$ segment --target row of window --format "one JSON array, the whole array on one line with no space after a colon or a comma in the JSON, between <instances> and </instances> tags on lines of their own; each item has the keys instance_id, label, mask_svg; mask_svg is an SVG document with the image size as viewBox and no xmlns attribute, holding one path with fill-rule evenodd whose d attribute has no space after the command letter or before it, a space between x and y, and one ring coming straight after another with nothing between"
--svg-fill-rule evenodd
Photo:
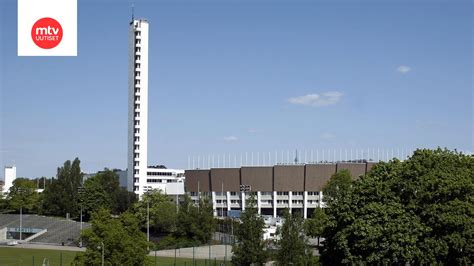
<instances>
[{"instance_id":1,"label":"row of window","mask_svg":"<svg viewBox=\"0 0 474 266\"><path fill-rule=\"evenodd\" d=\"M151 172L153 173L148 172L148 175L171 175L171 173L163 174L160 173L162 172ZM217 196L226 196L227 192L216 191L215 194ZM307 195L310 196L318 196L320 192L309 192L308 190ZM261 196L271 196L274 194L271 192L261 192ZM297 196L304 196L304 192L292 192L292 195ZM289 195L289 192L283 192L279 191L278 190L277 195L281 196L284 195ZM235 196L240 195L241 192L230 192L230 196ZM247 195L247 197L250 195L257 195L257 193L255 192L249 192L245 194ZM192 194L193 193L198 193L196 192L191 192L191 196ZM178 176L180 175L179 173Z\"/></svg>"},{"instance_id":2,"label":"row of window","mask_svg":"<svg viewBox=\"0 0 474 266\"><path fill-rule=\"evenodd\" d=\"M150 183L177 183L177 180L169 179L147 179L147 182Z\"/></svg>"},{"instance_id":3,"label":"row of window","mask_svg":"<svg viewBox=\"0 0 474 266\"><path fill-rule=\"evenodd\" d=\"M147 175L150 176L173 176L173 173L171 172L147 172Z\"/></svg>"}]
</instances>

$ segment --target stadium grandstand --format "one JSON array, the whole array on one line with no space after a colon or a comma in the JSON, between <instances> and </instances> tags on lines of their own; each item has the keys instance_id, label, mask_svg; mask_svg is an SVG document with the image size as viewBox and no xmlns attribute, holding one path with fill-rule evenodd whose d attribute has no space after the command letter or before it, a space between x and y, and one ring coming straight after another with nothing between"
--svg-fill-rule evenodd
<instances>
[{"instance_id":1,"label":"stadium grandstand","mask_svg":"<svg viewBox=\"0 0 474 266\"><path fill-rule=\"evenodd\" d=\"M24 242L41 244L78 246L81 229L81 223L75 221L62 218L27 214L22 216L21 227L20 224L20 215L16 214L0 214L0 243L7 244L13 241ZM91 226L87 223L83 223L83 230ZM20 231L23 233L20 241Z\"/></svg>"}]
</instances>

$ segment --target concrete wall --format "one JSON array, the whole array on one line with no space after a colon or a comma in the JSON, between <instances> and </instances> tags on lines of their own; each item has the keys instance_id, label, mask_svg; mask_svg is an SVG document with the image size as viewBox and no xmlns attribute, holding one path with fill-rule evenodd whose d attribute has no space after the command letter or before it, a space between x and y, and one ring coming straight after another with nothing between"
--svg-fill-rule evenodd
<instances>
[{"instance_id":1,"label":"concrete wall","mask_svg":"<svg viewBox=\"0 0 474 266\"><path fill-rule=\"evenodd\" d=\"M356 179L371 169L376 163L340 163L336 164L317 164L295 165L279 165L271 167L253 167L231 168L214 168L206 170L185 170L185 192L197 192L199 183L199 189L202 193L211 191L220 192L223 184L225 191L236 192L240 191L240 184L246 185L250 185L252 191L270 192L271 191L291 191L295 192L302 191L321 191L323 187L332 175L345 169L349 170L353 178Z\"/></svg>"}]
</instances>

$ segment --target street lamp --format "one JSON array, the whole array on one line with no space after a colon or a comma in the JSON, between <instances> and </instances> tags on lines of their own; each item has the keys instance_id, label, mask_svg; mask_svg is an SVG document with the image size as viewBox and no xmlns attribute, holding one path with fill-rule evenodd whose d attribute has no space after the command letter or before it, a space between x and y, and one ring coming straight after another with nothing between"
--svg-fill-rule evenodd
<instances>
[{"instance_id":1,"label":"street lamp","mask_svg":"<svg viewBox=\"0 0 474 266\"><path fill-rule=\"evenodd\" d=\"M100 265L104 266L104 258L105 246L103 242L100 242L100 246L97 246L99 247L97 248L102 250L101 258L102 260L102 264Z\"/></svg>"},{"instance_id":2,"label":"street lamp","mask_svg":"<svg viewBox=\"0 0 474 266\"><path fill-rule=\"evenodd\" d=\"M80 203L80 234L81 232L80 239L80 246L82 249L83 244L82 239L83 221L83 199L82 197L85 191L84 187L83 186L79 186L81 187L78 187L78 193L80 197L79 199Z\"/></svg>"},{"instance_id":3,"label":"street lamp","mask_svg":"<svg viewBox=\"0 0 474 266\"><path fill-rule=\"evenodd\" d=\"M21 243L22 237L22 230L23 232L22 225L22 207L24 203L24 199L23 195L21 195L20 214L20 230L19 239ZM18 190L19 193L20 191L20 195L21 194L27 190L25 188L19 187Z\"/></svg>"},{"instance_id":4,"label":"street lamp","mask_svg":"<svg viewBox=\"0 0 474 266\"><path fill-rule=\"evenodd\" d=\"M149 241L150 236L149 225L150 224L149 221L149 199L147 199L147 241L148 243L147 248L149 251L149 243L150 239Z\"/></svg>"}]
</instances>

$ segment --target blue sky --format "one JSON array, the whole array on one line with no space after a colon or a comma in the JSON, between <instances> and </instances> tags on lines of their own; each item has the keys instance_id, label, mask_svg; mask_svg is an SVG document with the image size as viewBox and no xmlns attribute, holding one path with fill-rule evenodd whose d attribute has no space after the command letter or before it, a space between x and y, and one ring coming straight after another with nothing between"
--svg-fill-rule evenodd
<instances>
[{"instance_id":1,"label":"blue sky","mask_svg":"<svg viewBox=\"0 0 474 266\"><path fill-rule=\"evenodd\" d=\"M445 147L473 151L473 74L472 61L473 7L471 1L230 1L145 1L135 0L135 14L150 21L149 106L149 164L163 163L169 167L186 168L189 155L252 152L271 152L285 150L386 148ZM27 177L52 176L65 160L80 157L84 171L91 172L105 168L126 168L127 154L127 98L128 28L131 1L96 1L78 0L78 57L17 57L16 0L1 0L1 16L0 165L16 164L18 175Z\"/></svg>"}]
</instances>

